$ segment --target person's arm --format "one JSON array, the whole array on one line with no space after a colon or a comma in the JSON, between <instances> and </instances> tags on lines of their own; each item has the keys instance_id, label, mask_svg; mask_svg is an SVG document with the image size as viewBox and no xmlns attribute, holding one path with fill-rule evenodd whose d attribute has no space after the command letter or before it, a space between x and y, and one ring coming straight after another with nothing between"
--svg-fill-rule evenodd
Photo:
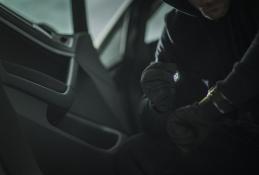
<instances>
[{"instance_id":1,"label":"person's arm","mask_svg":"<svg viewBox=\"0 0 259 175\"><path fill-rule=\"evenodd\" d=\"M169 13L165 20L166 24L157 46L155 54L155 59L142 73L140 83L143 91L146 96L142 101L141 116L140 120L143 130L147 133L156 136L166 135L166 129L165 125L166 117L163 116L171 112L174 105L174 98L175 94L174 89L174 81L173 76L177 68L174 62L174 50L175 44L171 38L169 30L170 30L170 26L167 23L169 17L172 22L172 16L174 12Z\"/></svg>"},{"instance_id":2,"label":"person's arm","mask_svg":"<svg viewBox=\"0 0 259 175\"><path fill-rule=\"evenodd\" d=\"M229 74L225 80L218 82L218 86L220 91L235 105L237 106L257 96L259 91L259 36L259 32L258 32L254 40L240 62L237 63L231 73Z\"/></svg>"},{"instance_id":3,"label":"person's arm","mask_svg":"<svg viewBox=\"0 0 259 175\"><path fill-rule=\"evenodd\" d=\"M179 43L175 43L175 42L172 35L172 29L175 18L176 13L175 11L170 12L165 18L165 25L164 29L157 46L155 54L155 62L173 63L177 64L177 60L179 59L179 49L177 48L177 44Z\"/></svg>"},{"instance_id":4,"label":"person's arm","mask_svg":"<svg viewBox=\"0 0 259 175\"><path fill-rule=\"evenodd\" d=\"M174 101L175 87L176 82L174 80L174 76L177 72L178 68L175 54L177 53L177 49L175 49L176 45L171 37L171 33L172 27L169 22L174 21L174 17L175 11L171 11L165 18L165 22L166 24L157 46L155 53L155 60L148 66L143 70L140 82L142 87L143 92L150 101L155 110L162 113L167 112L172 110L173 105Z\"/></svg>"},{"instance_id":5,"label":"person's arm","mask_svg":"<svg viewBox=\"0 0 259 175\"><path fill-rule=\"evenodd\" d=\"M218 83L219 90L235 105L237 106L241 105L252 98L258 95L259 83L258 81L259 77L259 62L258 64L259 58L259 17L259 1L254 1L252 2L248 1L244 1L244 6L245 6L250 17L250 22L254 24L257 28L257 33L255 36L253 41L240 62L235 65L231 73L223 80Z\"/></svg>"},{"instance_id":6,"label":"person's arm","mask_svg":"<svg viewBox=\"0 0 259 175\"><path fill-rule=\"evenodd\" d=\"M230 74L223 80L218 82L217 84L203 100L199 102L192 105L186 106L177 110L169 119L167 123L167 131L170 136L175 143L185 150L190 150L201 144L208 136L210 132L217 123L217 121L221 121L221 120L226 118L221 115L228 113L249 100L257 96L258 96L259 85L259 66L258 62L259 58L259 32L258 32L246 53L244 55L241 61L236 64ZM192 129L187 129L191 127Z\"/></svg>"}]
</instances>

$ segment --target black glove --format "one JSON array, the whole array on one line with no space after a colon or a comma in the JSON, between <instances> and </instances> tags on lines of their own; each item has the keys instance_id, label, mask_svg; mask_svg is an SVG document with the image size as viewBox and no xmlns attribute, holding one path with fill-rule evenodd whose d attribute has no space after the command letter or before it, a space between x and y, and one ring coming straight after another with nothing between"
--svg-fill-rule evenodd
<instances>
[{"instance_id":1,"label":"black glove","mask_svg":"<svg viewBox=\"0 0 259 175\"><path fill-rule=\"evenodd\" d=\"M149 99L146 98L142 100L141 105L141 110L140 121L141 127L146 134L153 136L157 138L166 136L168 138L166 127L168 115L168 113L160 113L155 110Z\"/></svg>"},{"instance_id":2,"label":"black glove","mask_svg":"<svg viewBox=\"0 0 259 175\"><path fill-rule=\"evenodd\" d=\"M175 88L178 74L176 65L172 63L168 63L154 62L149 65L143 72L141 78L141 86L145 95L150 99L152 103L158 111L163 112L167 112L172 110L174 106Z\"/></svg>"},{"instance_id":3,"label":"black glove","mask_svg":"<svg viewBox=\"0 0 259 175\"><path fill-rule=\"evenodd\" d=\"M167 125L167 129L168 133L174 142L184 151L189 151L195 148L204 142L204 141L213 130L225 119L223 117L222 119L223 109L218 109L219 106L224 106L224 111L229 113L232 109L232 105L226 106L227 102L222 98L220 93L212 93L210 92L203 100L198 103L180 108L175 111L168 119ZM213 89L213 91L217 92L217 89Z\"/></svg>"}]
</instances>

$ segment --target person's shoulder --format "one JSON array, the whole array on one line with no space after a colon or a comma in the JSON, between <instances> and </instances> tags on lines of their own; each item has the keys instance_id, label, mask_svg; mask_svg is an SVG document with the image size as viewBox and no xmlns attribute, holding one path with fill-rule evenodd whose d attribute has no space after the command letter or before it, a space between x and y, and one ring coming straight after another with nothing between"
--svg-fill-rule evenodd
<instances>
[{"instance_id":1,"label":"person's shoulder","mask_svg":"<svg viewBox=\"0 0 259 175\"><path fill-rule=\"evenodd\" d=\"M252 21L255 25L256 23L257 29L259 26L259 20L258 22L259 14L259 1L250 1L238 0L241 2L237 5L241 6L238 8L243 8L241 9L245 10L245 14L243 15L247 15L249 17L249 21Z\"/></svg>"},{"instance_id":2,"label":"person's shoulder","mask_svg":"<svg viewBox=\"0 0 259 175\"><path fill-rule=\"evenodd\" d=\"M172 26L172 25L174 22L180 20L178 19L183 17L181 16L186 16L188 19L188 16L187 16L178 10L177 9L173 9L168 13L166 14L165 18L165 22L167 26Z\"/></svg>"},{"instance_id":3,"label":"person's shoulder","mask_svg":"<svg viewBox=\"0 0 259 175\"><path fill-rule=\"evenodd\" d=\"M165 17L165 27L169 35L174 36L173 38L175 38L177 36L181 38L185 37L185 34L190 35L194 34L195 31L197 31L200 26L200 23L198 17L192 16L176 9L172 9ZM195 30L196 28L197 30Z\"/></svg>"},{"instance_id":4,"label":"person's shoulder","mask_svg":"<svg viewBox=\"0 0 259 175\"><path fill-rule=\"evenodd\" d=\"M199 17L195 16L196 15L191 15L181 11L174 8L166 14L165 18L165 22L169 24L173 22L174 21L183 21L181 20L192 21L197 22L197 21Z\"/></svg>"}]
</instances>

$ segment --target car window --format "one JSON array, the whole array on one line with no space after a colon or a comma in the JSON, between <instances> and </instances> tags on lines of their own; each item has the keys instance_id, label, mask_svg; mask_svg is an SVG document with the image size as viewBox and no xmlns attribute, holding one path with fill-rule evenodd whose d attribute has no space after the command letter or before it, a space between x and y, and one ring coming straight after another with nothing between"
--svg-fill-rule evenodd
<instances>
[{"instance_id":1,"label":"car window","mask_svg":"<svg viewBox=\"0 0 259 175\"><path fill-rule=\"evenodd\" d=\"M93 40L95 40L104 29L106 25L107 25L114 15L119 9L125 1L129 1L127 0L86 0L87 10L88 14L89 30L92 35Z\"/></svg>"},{"instance_id":2,"label":"car window","mask_svg":"<svg viewBox=\"0 0 259 175\"><path fill-rule=\"evenodd\" d=\"M100 54L100 58L102 63L106 68L110 68L111 67L117 63L119 63L122 59L122 48L123 44L121 44L122 40L122 25L113 33L112 34L111 38L108 43L104 49Z\"/></svg>"},{"instance_id":3,"label":"car window","mask_svg":"<svg viewBox=\"0 0 259 175\"><path fill-rule=\"evenodd\" d=\"M1 3L17 13L28 20L34 23L45 24L52 28L57 32L61 34L72 34L73 32L73 27L71 9L70 0L0 0L0 4Z\"/></svg>"},{"instance_id":4,"label":"car window","mask_svg":"<svg viewBox=\"0 0 259 175\"><path fill-rule=\"evenodd\" d=\"M172 10L172 7L164 3L155 11L155 12L150 18L147 22L145 36L145 43L149 43L151 42L159 39L161 35L165 24L164 23L164 18L167 13L171 10Z\"/></svg>"}]
</instances>

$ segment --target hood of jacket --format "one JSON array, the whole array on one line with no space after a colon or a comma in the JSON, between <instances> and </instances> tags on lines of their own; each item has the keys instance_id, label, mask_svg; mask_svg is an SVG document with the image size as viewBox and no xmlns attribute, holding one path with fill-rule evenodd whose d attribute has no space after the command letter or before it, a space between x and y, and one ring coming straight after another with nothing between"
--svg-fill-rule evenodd
<instances>
[{"instance_id":1,"label":"hood of jacket","mask_svg":"<svg viewBox=\"0 0 259 175\"><path fill-rule=\"evenodd\" d=\"M188 1L189 0L162 0L166 3L172 6L178 10L189 15L194 16L201 16L201 13L191 5Z\"/></svg>"}]
</instances>

